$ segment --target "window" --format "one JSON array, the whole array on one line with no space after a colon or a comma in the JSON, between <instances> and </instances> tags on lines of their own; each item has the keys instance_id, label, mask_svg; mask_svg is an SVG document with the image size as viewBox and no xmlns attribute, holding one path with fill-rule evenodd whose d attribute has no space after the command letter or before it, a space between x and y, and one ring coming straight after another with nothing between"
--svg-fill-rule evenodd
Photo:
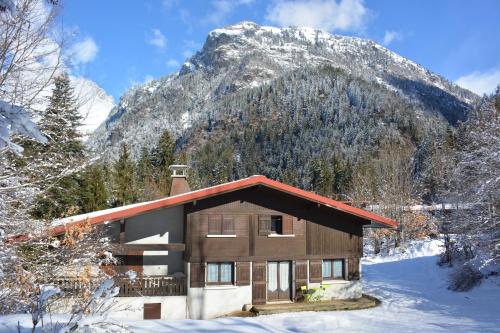
<instances>
[{"instance_id":1,"label":"window","mask_svg":"<svg viewBox=\"0 0 500 333\"><path fill-rule=\"evenodd\" d=\"M344 260L342 259L334 259L332 260L323 260L322 265L322 276L324 280L335 279L344 279Z\"/></svg>"},{"instance_id":2,"label":"window","mask_svg":"<svg viewBox=\"0 0 500 333\"><path fill-rule=\"evenodd\" d=\"M271 233L274 234L283 234L283 221L282 216L271 216Z\"/></svg>"},{"instance_id":3,"label":"window","mask_svg":"<svg viewBox=\"0 0 500 333\"><path fill-rule=\"evenodd\" d=\"M215 214L213 215L209 215L208 224L208 235L235 235L234 218L233 216L223 216L219 214Z\"/></svg>"},{"instance_id":4,"label":"window","mask_svg":"<svg viewBox=\"0 0 500 333\"><path fill-rule=\"evenodd\" d=\"M258 232L259 236L266 236L270 237L279 236L294 237L293 226L293 217L289 215L259 215L258 224Z\"/></svg>"},{"instance_id":5,"label":"window","mask_svg":"<svg viewBox=\"0 0 500 333\"><path fill-rule=\"evenodd\" d=\"M223 262L221 263L207 263L207 281L206 279L208 285L228 285L233 284L234 280L233 281L234 273L234 267L233 263L229 262Z\"/></svg>"}]
</instances>

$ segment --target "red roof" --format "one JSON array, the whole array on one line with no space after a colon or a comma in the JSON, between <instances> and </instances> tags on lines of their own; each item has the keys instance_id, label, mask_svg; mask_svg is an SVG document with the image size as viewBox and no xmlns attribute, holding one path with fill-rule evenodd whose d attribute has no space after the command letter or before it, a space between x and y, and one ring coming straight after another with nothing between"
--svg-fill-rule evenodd
<instances>
[{"instance_id":1,"label":"red roof","mask_svg":"<svg viewBox=\"0 0 500 333\"><path fill-rule=\"evenodd\" d=\"M341 202L276 181L270 179L264 176L256 175L247 178L203 189L185 193L152 201L140 203L109 209L89 213L70 217L55 221L58 225L52 231L53 235L64 233L67 225L87 220L92 224L98 224L108 221L121 219L157 209L179 205L221 194L257 185L261 185L318 203L365 219L373 221L388 227L395 227L399 224L393 220L356 207L351 206Z\"/></svg>"}]
</instances>

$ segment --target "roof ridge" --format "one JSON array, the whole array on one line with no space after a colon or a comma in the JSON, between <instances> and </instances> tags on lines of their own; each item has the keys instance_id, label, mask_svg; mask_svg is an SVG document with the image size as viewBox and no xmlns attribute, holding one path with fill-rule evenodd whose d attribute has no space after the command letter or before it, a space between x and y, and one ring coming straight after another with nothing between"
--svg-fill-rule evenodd
<instances>
[{"instance_id":1,"label":"roof ridge","mask_svg":"<svg viewBox=\"0 0 500 333\"><path fill-rule=\"evenodd\" d=\"M391 219L376 214L315 193L298 188L266 177L262 175L253 175L248 177L233 181L164 198L138 203L72 216L53 221L54 228L52 234L59 234L65 232L67 226L76 223L89 219L92 224L96 224L128 217L157 209L175 206L202 199L212 196L233 191L260 184L267 186L276 190L285 192L341 211L350 214L369 220L381 223L389 227L393 227L397 226L397 222Z\"/></svg>"}]
</instances>

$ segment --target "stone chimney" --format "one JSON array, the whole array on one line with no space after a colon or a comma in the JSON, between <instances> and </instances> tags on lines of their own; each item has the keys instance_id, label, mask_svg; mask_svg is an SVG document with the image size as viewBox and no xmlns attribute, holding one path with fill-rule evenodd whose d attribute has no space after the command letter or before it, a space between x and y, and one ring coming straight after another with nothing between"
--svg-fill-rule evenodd
<instances>
[{"instance_id":1,"label":"stone chimney","mask_svg":"<svg viewBox=\"0 0 500 333\"><path fill-rule=\"evenodd\" d=\"M173 196L185 193L190 191L189 185L187 181L187 171L189 167L186 165L170 165L169 168L172 172L171 176L172 180L169 196Z\"/></svg>"}]
</instances>

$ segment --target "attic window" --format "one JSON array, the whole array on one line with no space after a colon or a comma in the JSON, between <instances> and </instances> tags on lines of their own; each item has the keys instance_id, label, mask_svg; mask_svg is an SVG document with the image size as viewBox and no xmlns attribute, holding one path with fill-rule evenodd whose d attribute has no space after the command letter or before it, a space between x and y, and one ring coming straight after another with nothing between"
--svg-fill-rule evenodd
<instances>
[{"instance_id":1,"label":"attic window","mask_svg":"<svg viewBox=\"0 0 500 333\"><path fill-rule=\"evenodd\" d=\"M259 223L258 228L259 236L278 237L293 237L293 220L292 216L286 215L259 215Z\"/></svg>"},{"instance_id":2,"label":"attic window","mask_svg":"<svg viewBox=\"0 0 500 333\"><path fill-rule=\"evenodd\" d=\"M271 217L271 234L283 234L283 220L282 216L278 215L274 215L272 216Z\"/></svg>"}]
</instances>

